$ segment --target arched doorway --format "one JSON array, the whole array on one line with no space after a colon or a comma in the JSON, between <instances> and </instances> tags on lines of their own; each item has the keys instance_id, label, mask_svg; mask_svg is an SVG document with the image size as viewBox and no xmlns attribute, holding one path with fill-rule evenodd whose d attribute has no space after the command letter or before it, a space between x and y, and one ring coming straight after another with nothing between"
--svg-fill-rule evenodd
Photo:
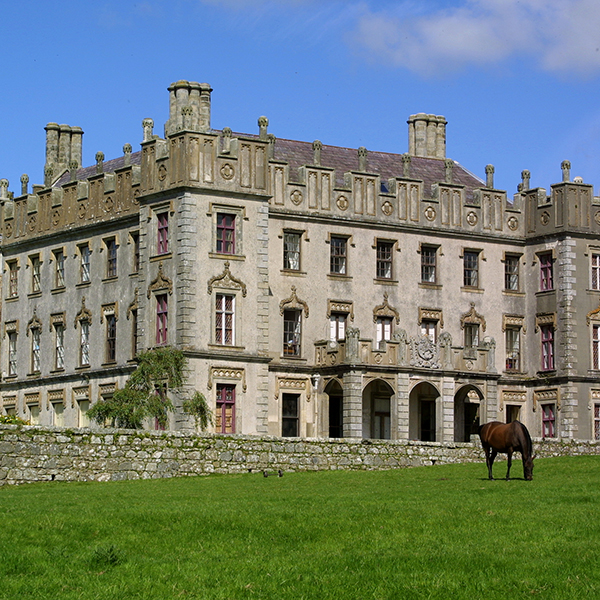
<instances>
[{"instance_id":1,"label":"arched doorway","mask_svg":"<svg viewBox=\"0 0 600 600\"><path fill-rule=\"evenodd\" d=\"M374 380L369 383L363 391L363 437L374 439L392 439L392 430L391 399L394 394L394 390L386 381L380 380Z\"/></svg>"},{"instance_id":2,"label":"arched doorway","mask_svg":"<svg viewBox=\"0 0 600 600\"><path fill-rule=\"evenodd\" d=\"M324 390L329 399L328 404L328 434L330 438L343 438L343 391L342 387L338 381L334 379L328 383Z\"/></svg>"},{"instance_id":3,"label":"arched doorway","mask_svg":"<svg viewBox=\"0 0 600 600\"><path fill-rule=\"evenodd\" d=\"M455 394L454 401L454 440L458 442L469 442L471 435L477 435L480 422L480 404L483 399L483 395L479 389L472 385L462 386Z\"/></svg>"},{"instance_id":4,"label":"arched doorway","mask_svg":"<svg viewBox=\"0 0 600 600\"><path fill-rule=\"evenodd\" d=\"M421 382L412 389L409 396L409 438L422 441L436 441L437 435L437 400L440 396L438 390L430 382Z\"/></svg>"}]
</instances>

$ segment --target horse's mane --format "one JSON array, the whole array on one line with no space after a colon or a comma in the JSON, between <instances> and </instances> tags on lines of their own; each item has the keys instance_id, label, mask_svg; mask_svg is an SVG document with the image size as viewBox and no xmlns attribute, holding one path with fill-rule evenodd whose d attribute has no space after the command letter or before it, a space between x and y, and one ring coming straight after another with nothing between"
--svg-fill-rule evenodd
<instances>
[{"instance_id":1,"label":"horse's mane","mask_svg":"<svg viewBox=\"0 0 600 600\"><path fill-rule=\"evenodd\" d=\"M518 424L522 432L525 439L525 441L527 445L527 451L530 458L534 457L533 456L532 440L528 430L525 426L524 424L519 421L515 421L516 424Z\"/></svg>"}]
</instances>

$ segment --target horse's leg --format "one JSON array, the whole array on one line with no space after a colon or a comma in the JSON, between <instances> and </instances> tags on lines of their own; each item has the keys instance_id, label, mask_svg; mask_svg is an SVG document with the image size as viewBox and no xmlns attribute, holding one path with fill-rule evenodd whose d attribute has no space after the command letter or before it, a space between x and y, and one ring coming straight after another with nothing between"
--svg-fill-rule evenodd
<instances>
[{"instance_id":1,"label":"horse's leg","mask_svg":"<svg viewBox=\"0 0 600 600\"><path fill-rule=\"evenodd\" d=\"M488 467L489 475L489 479L491 480L495 479L493 477L492 469L495 458L497 454L496 450L492 448L489 462Z\"/></svg>"},{"instance_id":2,"label":"horse's leg","mask_svg":"<svg viewBox=\"0 0 600 600\"><path fill-rule=\"evenodd\" d=\"M510 480L510 472L512 461L512 454L513 454L512 450L509 450L507 454L508 454L508 458L507 463L508 461L508 467L506 476L506 480Z\"/></svg>"}]
</instances>

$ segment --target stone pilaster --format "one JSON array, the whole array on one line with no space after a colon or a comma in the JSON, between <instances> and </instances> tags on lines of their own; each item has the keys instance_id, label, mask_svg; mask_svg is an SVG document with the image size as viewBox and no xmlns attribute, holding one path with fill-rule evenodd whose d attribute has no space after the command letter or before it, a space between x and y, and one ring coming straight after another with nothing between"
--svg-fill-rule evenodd
<instances>
[{"instance_id":1,"label":"stone pilaster","mask_svg":"<svg viewBox=\"0 0 600 600\"><path fill-rule=\"evenodd\" d=\"M355 371L350 371L343 376L343 436L350 438L362 438L362 373Z\"/></svg>"},{"instance_id":2,"label":"stone pilaster","mask_svg":"<svg viewBox=\"0 0 600 600\"><path fill-rule=\"evenodd\" d=\"M454 378L450 377L443 377L441 383L441 396L436 404L436 419L437 423L436 432L436 441L454 441L454 393L455 387Z\"/></svg>"},{"instance_id":3,"label":"stone pilaster","mask_svg":"<svg viewBox=\"0 0 600 600\"><path fill-rule=\"evenodd\" d=\"M177 210L177 226L175 234L177 238L176 253L176 277L177 303L176 344L182 348L190 348L195 346L196 334L196 314L197 310L196 293L197 286L196 281L197 270L196 265L198 231L196 219L197 212L196 199L191 194L187 193L178 199Z\"/></svg>"},{"instance_id":4,"label":"stone pilaster","mask_svg":"<svg viewBox=\"0 0 600 600\"><path fill-rule=\"evenodd\" d=\"M396 439L403 440L409 440L409 393L410 379L408 373L398 373L397 380L397 391L396 395L397 411L397 417L398 423L397 428Z\"/></svg>"}]
</instances>

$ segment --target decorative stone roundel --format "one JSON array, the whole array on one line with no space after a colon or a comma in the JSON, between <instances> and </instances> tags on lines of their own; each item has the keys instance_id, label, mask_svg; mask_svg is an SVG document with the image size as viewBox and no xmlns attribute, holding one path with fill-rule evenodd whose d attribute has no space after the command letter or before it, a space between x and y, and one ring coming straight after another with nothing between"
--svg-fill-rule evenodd
<instances>
[{"instance_id":1,"label":"decorative stone roundel","mask_svg":"<svg viewBox=\"0 0 600 600\"><path fill-rule=\"evenodd\" d=\"M301 192L299 190L295 190L291 193L290 198L293 204L297 205L301 204L303 200L303 196Z\"/></svg>"},{"instance_id":2,"label":"decorative stone roundel","mask_svg":"<svg viewBox=\"0 0 600 600\"><path fill-rule=\"evenodd\" d=\"M10 238L12 235L12 225L9 223L8 222L5 226L5 234L7 238Z\"/></svg>"},{"instance_id":3,"label":"decorative stone roundel","mask_svg":"<svg viewBox=\"0 0 600 600\"><path fill-rule=\"evenodd\" d=\"M160 181L164 181L166 179L167 175L167 169L165 165L161 164L158 169L158 178Z\"/></svg>"},{"instance_id":4,"label":"decorative stone roundel","mask_svg":"<svg viewBox=\"0 0 600 600\"><path fill-rule=\"evenodd\" d=\"M429 206L425 209L424 214L427 220L432 221L436 218L436 213L435 209L431 206Z\"/></svg>"},{"instance_id":5,"label":"decorative stone roundel","mask_svg":"<svg viewBox=\"0 0 600 600\"><path fill-rule=\"evenodd\" d=\"M519 224L518 220L516 217L512 216L508 219L507 224L509 229L513 231L514 231L518 228Z\"/></svg>"},{"instance_id":6,"label":"decorative stone roundel","mask_svg":"<svg viewBox=\"0 0 600 600\"><path fill-rule=\"evenodd\" d=\"M540 217L540 221L543 226L544 224L544 226L548 224L550 220L550 216L548 212L546 211L544 211L541 215Z\"/></svg>"},{"instance_id":7,"label":"decorative stone roundel","mask_svg":"<svg viewBox=\"0 0 600 600\"><path fill-rule=\"evenodd\" d=\"M386 216L390 216L393 212L393 205L388 201L386 201L382 206L382 211Z\"/></svg>"},{"instance_id":8,"label":"decorative stone roundel","mask_svg":"<svg viewBox=\"0 0 600 600\"><path fill-rule=\"evenodd\" d=\"M223 179L227 180L231 180L233 178L234 174L234 170L233 166L229 163L225 163L220 169L220 173Z\"/></svg>"},{"instance_id":9,"label":"decorative stone roundel","mask_svg":"<svg viewBox=\"0 0 600 600\"><path fill-rule=\"evenodd\" d=\"M478 220L477 214L473 211L472 211L467 214L467 215L466 219L468 224L472 226L476 225L476 224Z\"/></svg>"},{"instance_id":10,"label":"decorative stone roundel","mask_svg":"<svg viewBox=\"0 0 600 600\"><path fill-rule=\"evenodd\" d=\"M340 195L337 200L336 203L338 208L343 211L347 210L348 206L349 206L349 202L346 196L342 195Z\"/></svg>"}]
</instances>

